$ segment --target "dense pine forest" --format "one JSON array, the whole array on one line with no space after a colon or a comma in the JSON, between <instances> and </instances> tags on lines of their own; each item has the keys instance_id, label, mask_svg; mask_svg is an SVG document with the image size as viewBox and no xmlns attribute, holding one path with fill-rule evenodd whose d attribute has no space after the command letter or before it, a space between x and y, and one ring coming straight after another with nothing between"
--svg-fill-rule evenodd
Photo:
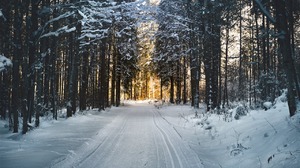
<instances>
[{"instance_id":1,"label":"dense pine forest","mask_svg":"<svg viewBox=\"0 0 300 168\"><path fill-rule=\"evenodd\" d=\"M66 109L66 117L70 117L77 112L92 108L103 110L112 106L120 106L123 100L160 99L173 104L192 104L196 113L200 103L206 103L206 112L222 114L231 107L231 102L243 102L247 108L265 108L264 102L274 102L275 98L286 91L290 115L291 117L299 110L300 88L300 0L254 0L250 1L234 0L163 0L159 2L146 0L31 0L0 0L0 118L8 121L10 130L17 133L21 127L23 135L33 127L39 127L41 116L50 115L57 119L59 111Z\"/></svg>"}]
</instances>

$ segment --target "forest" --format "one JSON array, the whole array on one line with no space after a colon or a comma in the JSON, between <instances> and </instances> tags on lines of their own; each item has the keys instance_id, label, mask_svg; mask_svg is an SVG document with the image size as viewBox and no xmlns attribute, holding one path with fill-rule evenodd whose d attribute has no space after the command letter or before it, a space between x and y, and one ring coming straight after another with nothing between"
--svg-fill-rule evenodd
<instances>
[{"instance_id":1,"label":"forest","mask_svg":"<svg viewBox=\"0 0 300 168\"><path fill-rule=\"evenodd\" d=\"M300 0L253 0L249 1L237 0L164 0L159 1L141 0L0 0L0 119L8 122L8 129L15 133L21 130L24 135L32 127L40 127L40 116L51 115L55 121L61 109L66 109L66 117L72 117L76 112L96 108L100 111L110 107L122 105L122 100L130 99L135 100L154 99L167 101L172 104L191 104L197 114L200 103L205 103L207 112L220 114L231 108L231 102L241 102L250 109L265 108L264 103L269 102L273 103L276 97L286 91L290 117L294 115L300 108Z\"/></svg>"}]
</instances>

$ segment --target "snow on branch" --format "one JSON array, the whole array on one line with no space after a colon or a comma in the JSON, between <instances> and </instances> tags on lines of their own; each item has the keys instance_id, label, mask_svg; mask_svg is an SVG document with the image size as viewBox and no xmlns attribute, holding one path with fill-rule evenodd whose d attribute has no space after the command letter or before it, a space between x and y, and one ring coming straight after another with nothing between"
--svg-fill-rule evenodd
<instances>
[{"instance_id":1,"label":"snow on branch","mask_svg":"<svg viewBox=\"0 0 300 168\"><path fill-rule=\"evenodd\" d=\"M42 35L40 38L52 36L57 36L62 33L63 30L68 30L65 28L66 26L60 29L55 32L50 32L48 33L44 34L44 32L46 27L52 23L58 21L62 19L67 18L75 14L75 12L67 12L57 17L50 20L42 27L40 35L41 34L43 34L45 35ZM70 33L72 29L73 30L72 27L69 31Z\"/></svg>"},{"instance_id":2,"label":"snow on branch","mask_svg":"<svg viewBox=\"0 0 300 168\"><path fill-rule=\"evenodd\" d=\"M2 12L2 9L0 9L0 18L3 18L4 21L6 21L6 19Z\"/></svg>"},{"instance_id":3,"label":"snow on branch","mask_svg":"<svg viewBox=\"0 0 300 168\"><path fill-rule=\"evenodd\" d=\"M69 33L74 31L77 29L75 27L69 28L67 27L69 26L65 26L61 28L54 32L50 32L41 36L41 38L47 37L54 36L58 37L59 35L65 33Z\"/></svg>"},{"instance_id":4,"label":"snow on branch","mask_svg":"<svg viewBox=\"0 0 300 168\"><path fill-rule=\"evenodd\" d=\"M84 13L79 10L78 11L79 15L81 15L84 20L85 18L85 20L89 18L84 14Z\"/></svg>"},{"instance_id":5,"label":"snow on branch","mask_svg":"<svg viewBox=\"0 0 300 168\"><path fill-rule=\"evenodd\" d=\"M255 0L255 1L259 8L266 17L274 24L276 23L276 20L272 17L270 13L263 5L260 0Z\"/></svg>"},{"instance_id":6,"label":"snow on branch","mask_svg":"<svg viewBox=\"0 0 300 168\"><path fill-rule=\"evenodd\" d=\"M12 61L4 56L2 55L0 55L0 72L4 71L8 68L13 66Z\"/></svg>"},{"instance_id":7,"label":"snow on branch","mask_svg":"<svg viewBox=\"0 0 300 168\"><path fill-rule=\"evenodd\" d=\"M66 18L67 18L73 15L75 12L67 12L57 17L50 20L45 24L48 25L53 22Z\"/></svg>"}]
</instances>

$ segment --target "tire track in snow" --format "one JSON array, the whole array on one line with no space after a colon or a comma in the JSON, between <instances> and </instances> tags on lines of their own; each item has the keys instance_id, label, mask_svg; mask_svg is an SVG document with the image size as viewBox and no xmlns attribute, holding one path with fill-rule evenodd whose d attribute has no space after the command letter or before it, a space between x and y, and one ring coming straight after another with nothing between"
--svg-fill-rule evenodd
<instances>
[{"instance_id":1,"label":"tire track in snow","mask_svg":"<svg viewBox=\"0 0 300 168\"><path fill-rule=\"evenodd\" d=\"M157 116L158 117L156 113L154 111L153 119L154 123L158 130L164 142L166 149L167 147L168 154L171 160L171 162L172 168L178 168L176 167L184 168L181 161L175 148L174 147L174 146L165 132L158 124L156 120L157 120Z\"/></svg>"},{"instance_id":2,"label":"tire track in snow","mask_svg":"<svg viewBox=\"0 0 300 168\"><path fill-rule=\"evenodd\" d=\"M57 168L63 167L112 168L139 168L143 167L152 168L199 168L203 167L199 158L183 139L172 124L161 114L153 107L149 106L139 106L126 109L112 121L112 122L102 129L92 139L82 146L73 154L69 154L57 161L50 167Z\"/></svg>"},{"instance_id":3,"label":"tire track in snow","mask_svg":"<svg viewBox=\"0 0 300 168\"><path fill-rule=\"evenodd\" d=\"M111 151L111 149L116 148L115 142L120 143L119 139L122 134L123 133L128 120L128 117L127 117L123 115L122 116L118 116L113 122L109 124L109 127L106 127L105 130L100 130L100 131L93 139L93 141L98 141L98 143L96 143L91 146L82 146L78 151L83 152L81 153L80 153L78 158L76 155L70 155L70 154L63 158L58 159L58 160L51 165L50 164L50 168L71 167L75 168L76 167L99 167L93 161L93 157L99 158L103 158L104 155L107 154L107 151ZM112 126L114 128L116 123L119 123L120 119L122 124L114 129L112 129L116 131L111 131ZM97 154L100 153L100 157L99 155L94 155ZM85 163L88 166L84 166Z\"/></svg>"},{"instance_id":4,"label":"tire track in snow","mask_svg":"<svg viewBox=\"0 0 300 168\"><path fill-rule=\"evenodd\" d=\"M160 133L159 135L157 133L157 128L155 125L154 132L151 134L153 134L154 144L155 142L156 154L157 163L156 166L158 168L164 168L166 167L165 162L166 161L161 159L163 159L161 155L163 155L161 154L165 152L163 151L161 152L159 151L163 149L159 147L160 143L159 142L160 138L159 140L157 139L162 136L161 135ZM153 113L152 116L152 122L154 126L155 124L154 117L155 117ZM158 138L157 136L158 135L159 136Z\"/></svg>"},{"instance_id":5,"label":"tire track in snow","mask_svg":"<svg viewBox=\"0 0 300 168\"><path fill-rule=\"evenodd\" d=\"M165 117L163 117L161 113L155 109L156 110L153 110L155 124L158 129L164 137L165 140L168 145L169 150L170 149L173 161L179 160L178 161L179 166L175 164L174 167L172 164L172 168L176 168L180 166L182 168L202 168L203 166L202 162L199 158L197 154L193 151L188 144L183 141L183 138L176 129L173 125L173 124L168 121ZM172 153L173 150L173 155Z\"/></svg>"},{"instance_id":6,"label":"tire track in snow","mask_svg":"<svg viewBox=\"0 0 300 168\"><path fill-rule=\"evenodd\" d=\"M100 143L99 144L96 149L95 149L78 163L80 165L77 167L86 167L81 165L85 164L85 162L89 162L90 159L92 161L96 159L91 158L94 157L99 158L97 159L95 160L101 159L104 157L108 157L111 161L112 156L113 156L116 149L120 144L121 140L120 139L123 134L126 127L127 121L128 121L128 117L127 117L125 118L124 118L122 123L120 127L118 127L117 132L111 131L109 135L105 137L104 141L103 141ZM97 165L98 161L97 163L91 162L93 164L88 164L89 166L94 167L98 167ZM99 154L100 152L100 155L96 155L96 156L93 154ZM109 153L109 155L106 154ZM107 152L110 151L112 152Z\"/></svg>"}]
</instances>

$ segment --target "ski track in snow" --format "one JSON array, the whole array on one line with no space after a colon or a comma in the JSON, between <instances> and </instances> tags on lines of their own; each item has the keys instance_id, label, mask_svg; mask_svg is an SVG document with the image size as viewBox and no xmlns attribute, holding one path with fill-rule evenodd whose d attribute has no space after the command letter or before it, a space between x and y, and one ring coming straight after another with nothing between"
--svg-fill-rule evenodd
<instances>
[{"instance_id":1,"label":"ski track in snow","mask_svg":"<svg viewBox=\"0 0 300 168\"><path fill-rule=\"evenodd\" d=\"M83 112L70 118L60 118L56 121L43 118L40 127L29 132L25 135L18 133L10 133L5 126L5 122L0 121L0 168L30 168L34 167L67 168L142 168L198 168L202 167L213 168L234 168L247 167L280 168L284 167L299 168L300 148L299 129L300 113L290 119L286 102L278 102L268 111L258 109L250 111L248 115L239 120L225 121L221 115L211 114L198 118L194 118L194 110L187 106L167 106L156 108L147 102L139 102L127 101L124 106L116 108L109 108L105 111L99 112L95 109ZM235 155L231 153L237 149L241 151ZM237 144L242 145L240 149Z\"/></svg>"},{"instance_id":2,"label":"ski track in snow","mask_svg":"<svg viewBox=\"0 0 300 168\"><path fill-rule=\"evenodd\" d=\"M177 167L183 168L188 167L202 167L201 162L197 155L193 152L187 144L187 143L183 142L176 129L164 118L162 116L158 111L155 111L153 116L153 120L156 126L161 134L170 157L172 162L172 167L178 168Z\"/></svg>"},{"instance_id":3,"label":"ski track in snow","mask_svg":"<svg viewBox=\"0 0 300 168\"><path fill-rule=\"evenodd\" d=\"M61 167L96 168L148 168L198 168L203 167L201 161L197 155L181 137L180 137L173 126L164 119L157 109L151 105L139 104L123 109L120 113L112 122L102 129L99 132L92 140L80 147L77 151L57 160L52 163L51 168Z\"/></svg>"}]
</instances>

